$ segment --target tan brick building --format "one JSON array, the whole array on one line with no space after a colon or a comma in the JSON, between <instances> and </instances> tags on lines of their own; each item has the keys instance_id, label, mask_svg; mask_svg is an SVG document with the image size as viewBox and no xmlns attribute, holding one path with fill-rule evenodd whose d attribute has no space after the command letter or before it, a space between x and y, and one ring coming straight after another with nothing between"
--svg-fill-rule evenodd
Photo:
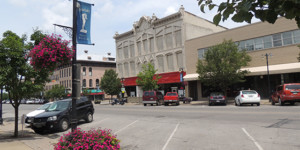
<instances>
[{"instance_id":1,"label":"tan brick building","mask_svg":"<svg viewBox=\"0 0 300 150\"><path fill-rule=\"evenodd\" d=\"M80 84L82 90L87 89L91 91L91 95L95 98L100 99L106 97L104 92L100 89L98 89L99 85L100 85L101 79L104 74L105 70L110 69L111 69L115 70L116 66L115 58L110 55L110 53L106 56L104 57L90 54L89 55L87 50L85 50L85 54L79 57L78 58L77 63L81 64L81 80ZM65 88L67 93L71 93L72 89L72 69L70 64L69 66L67 66L61 67L54 71L53 75L50 77L51 81L45 85L45 91L49 90L55 85L61 85Z\"/></svg>"},{"instance_id":2,"label":"tan brick building","mask_svg":"<svg viewBox=\"0 0 300 150\"><path fill-rule=\"evenodd\" d=\"M251 71L246 78L247 81L245 83L232 86L229 92L232 95L235 90L239 90L243 88L250 88L256 90L264 97L268 97L267 67L266 62L266 54L268 54L269 71L271 84L270 85L271 89L274 89L276 85L291 82L300 82L300 64L297 59L300 49L296 46L300 44L300 32L295 21L283 18L279 18L275 24L264 23L262 22L252 24L207 35L188 40L185 43L185 55L187 73L184 80L189 82L186 88L186 93L193 98L200 99L207 96L208 91L205 86L201 85L200 81L197 79L198 75L196 72L196 66L198 59L203 59L203 55L207 48L217 44L222 43L224 39L229 40L231 39L238 44L240 49L247 49L248 54L251 56L252 60L247 68L243 68Z\"/></svg>"}]
</instances>

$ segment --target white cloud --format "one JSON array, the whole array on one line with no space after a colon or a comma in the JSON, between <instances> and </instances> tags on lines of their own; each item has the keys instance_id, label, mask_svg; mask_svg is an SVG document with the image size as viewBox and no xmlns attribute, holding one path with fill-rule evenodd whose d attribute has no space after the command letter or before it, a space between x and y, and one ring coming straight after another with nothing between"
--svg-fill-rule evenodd
<instances>
[{"instance_id":1,"label":"white cloud","mask_svg":"<svg viewBox=\"0 0 300 150\"><path fill-rule=\"evenodd\" d=\"M27 6L27 1L23 0L9 0L9 3L13 4L12 5L24 7Z\"/></svg>"}]
</instances>

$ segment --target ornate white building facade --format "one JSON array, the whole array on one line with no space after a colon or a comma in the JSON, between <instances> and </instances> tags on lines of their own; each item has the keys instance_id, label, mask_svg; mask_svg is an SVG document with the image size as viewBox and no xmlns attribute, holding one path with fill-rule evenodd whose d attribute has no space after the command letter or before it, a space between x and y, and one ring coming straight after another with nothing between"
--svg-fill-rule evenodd
<instances>
[{"instance_id":1,"label":"ornate white building facade","mask_svg":"<svg viewBox=\"0 0 300 150\"><path fill-rule=\"evenodd\" d=\"M116 33L114 37L116 44L116 62L117 72L120 78L124 78L123 82L127 92L127 95L131 96L142 97L142 90L136 83L137 75L141 70L143 64L152 63L158 71L157 73L162 77L158 82L160 85L162 90L166 92L173 87L180 88L182 80L180 78L180 73L185 74L186 70L185 41L197 37L225 30L227 29L223 27L217 26L210 22L184 10L182 5L178 12L160 19L153 14L153 17L145 16L141 17L138 21L133 24L133 29L127 32L120 34Z\"/></svg>"}]
</instances>

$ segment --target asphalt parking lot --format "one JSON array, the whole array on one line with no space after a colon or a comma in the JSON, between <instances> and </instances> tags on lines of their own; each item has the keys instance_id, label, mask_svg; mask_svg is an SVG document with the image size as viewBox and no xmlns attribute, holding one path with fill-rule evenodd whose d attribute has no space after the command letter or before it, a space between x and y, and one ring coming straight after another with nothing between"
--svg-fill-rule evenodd
<instances>
[{"instance_id":1,"label":"asphalt parking lot","mask_svg":"<svg viewBox=\"0 0 300 150\"><path fill-rule=\"evenodd\" d=\"M121 140L121 148L127 150L178 150L221 149L230 150L234 149L265 150L300 149L299 139L300 137L300 107L298 103L296 106L274 106L270 105L252 106L251 105L239 107L233 105L221 106L194 105L190 104L177 106L149 106L145 107L141 105L129 104L112 106L104 103L95 106L94 122L86 124L81 124L77 127L87 130L94 128L111 129L113 133L117 135L117 138ZM20 140L26 145L33 149L52 149L51 144L55 143L63 133L52 133L45 135L37 135L31 132L34 137L29 140ZM21 114L29 111L34 105L23 105L20 110ZM5 110L4 116L14 113L10 110Z\"/></svg>"}]
</instances>

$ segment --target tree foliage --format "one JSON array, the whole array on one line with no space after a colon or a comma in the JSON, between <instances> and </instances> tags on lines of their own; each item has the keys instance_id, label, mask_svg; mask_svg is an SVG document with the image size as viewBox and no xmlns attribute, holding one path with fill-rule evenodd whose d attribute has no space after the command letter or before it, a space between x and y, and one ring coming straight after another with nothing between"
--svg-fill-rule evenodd
<instances>
[{"instance_id":1,"label":"tree foliage","mask_svg":"<svg viewBox=\"0 0 300 150\"><path fill-rule=\"evenodd\" d=\"M34 70L32 66L29 65L28 60L25 56L28 52L28 46L26 42L26 34L21 37L11 31L7 31L3 33L3 37L0 42L0 85L3 85L5 90L8 94L9 98L14 103L11 103L15 110L15 127L14 136L17 137L18 135L18 109L22 98L29 98L33 94L39 91L43 90L44 84L48 81L49 72L43 71L38 71Z\"/></svg>"},{"instance_id":2,"label":"tree foliage","mask_svg":"<svg viewBox=\"0 0 300 150\"><path fill-rule=\"evenodd\" d=\"M53 88L47 91L45 95L47 99L52 99L54 100L59 99L65 97L66 97L65 88L63 86L59 85L55 85L54 87L53 85Z\"/></svg>"},{"instance_id":3,"label":"tree foliage","mask_svg":"<svg viewBox=\"0 0 300 150\"><path fill-rule=\"evenodd\" d=\"M147 63L149 64L144 64L142 67L142 71L136 76L138 77L136 81L138 85L141 85L143 90L145 91L150 90L158 89L157 81L162 77L161 76L155 75L157 71L151 63Z\"/></svg>"},{"instance_id":4,"label":"tree foliage","mask_svg":"<svg viewBox=\"0 0 300 150\"><path fill-rule=\"evenodd\" d=\"M200 10L205 14L204 8L207 7L211 11L214 7L218 7L217 13L213 19L214 24L218 25L221 20L224 21L228 19L230 15L233 15L231 19L235 22L244 22L251 23L251 19L254 17L259 19L264 22L265 21L274 24L279 17L284 17L288 19L295 19L299 28L300 28L300 0L232 0L228 0L219 4L215 1L211 0L198 0L198 5L200 6Z\"/></svg>"},{"instance_id":5,"label":"tree foliage","mask_svg":"<svg viewBox=\"0 0 300 150\"><path fill-rule=\"evenodd\" d=\"M118 95L121 91L121 85L122 87L120 79L118 78L118 74L114 71L116 70L109 69L107 70L105 70L105 72L102 78L101 79L100 87L104 90L106 94L113 96L114 95Z\"/></svg>"},{"instance_id":6,"label":"tree foliage","mask_svg":"<svg viewBox=\"0 0 300 150\"><path fill-rule=\"evenodd\" d=\"M236 44L230 40L228 41L224 40L223 43L210 47L204 55L204 59L202 60L199 59L197 65L197 72L199 75L199 80L205 85L213 87L216 90L222 90L226 94L227 87L235 83L242 82L244 81L243 78L247 71L240 71L241 67L247 66L248 62L251 62L251 57L247 54L245 50L239 51Z\"/></svg>"}]
</instances>

